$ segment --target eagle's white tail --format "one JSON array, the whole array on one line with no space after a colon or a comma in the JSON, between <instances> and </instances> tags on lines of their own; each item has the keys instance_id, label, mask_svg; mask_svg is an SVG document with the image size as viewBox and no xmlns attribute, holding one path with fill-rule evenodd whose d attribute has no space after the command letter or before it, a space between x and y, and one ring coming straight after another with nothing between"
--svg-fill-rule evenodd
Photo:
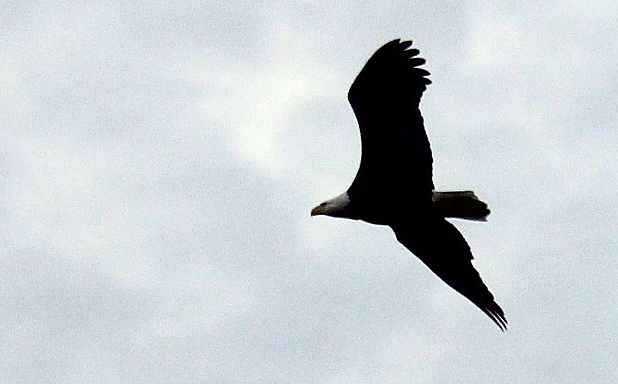
<instances>
[{"instance_id":1,"label":"eagle's white tail","mask_svg":"<svg viewBox=\"0 0 618 384\"><path fill-rule=\"evenodd\" d=\"M445 217L461 218L470 220L485 221L490 212L486 203L479 200L473 191L454 191L442 192L434 191L432 200L433 202L432 206L435 211Z\"/></svg>"}]
</instances>

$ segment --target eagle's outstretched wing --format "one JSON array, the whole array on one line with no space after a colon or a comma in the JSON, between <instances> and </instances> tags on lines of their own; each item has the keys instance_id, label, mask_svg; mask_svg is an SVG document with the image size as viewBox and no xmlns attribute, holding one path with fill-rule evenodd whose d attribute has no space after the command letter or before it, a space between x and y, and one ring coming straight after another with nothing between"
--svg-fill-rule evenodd
<instances>
[{"instance_id":1,"label":"eagle's outstretched wing","mask_svg":"<svg viewBox=\"0 0 618 384\"><path fill-rule=\"evenodd\" d=\"M421 220L411 222L407 220L391 225L399 242L418 257L439 277L446 283L471 301L496 323L503 331L507 328L507 322L504 313L500 306L494 301L494 297L483 282L479 274L472 265L473 256L466 241L459 231L450 223L441 217L432 216Z\"/></svg>"},{"instance_id":2,"label":"eagle's outstretched wing","mask_svg":"<svg viewBox=\"0 0 618 384\"><path fill-rule=\"evenodd\" d=\"M432 180L432 159L430 145L424 128L419 106L421 95L431 81L426 77L430 72L417 67L425 63L424 59L417 57L419 50L409 48L413 42L396 39L386 44L376 51L363 68L352 85L348 94L348 98L357 118L361 132L362 152L360 168L356 177L349 190L350 195L361 189L361 194L370 198L392 193L421 195L430 197L434 188Z\"/></svg>"}]
</instances>

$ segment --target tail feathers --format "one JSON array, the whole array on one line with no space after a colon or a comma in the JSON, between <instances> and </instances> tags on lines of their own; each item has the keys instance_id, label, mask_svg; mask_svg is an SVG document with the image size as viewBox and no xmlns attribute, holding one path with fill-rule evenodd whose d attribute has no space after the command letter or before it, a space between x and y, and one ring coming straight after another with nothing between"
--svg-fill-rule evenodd
<instances>
[{"instance_id":1,"label":"tail feathers","mask_svg":"<svg viewBox=\"0 0 618 384\"><path fill-rule=\"evenodd\" d=\"M432 199L433 203L432 206L435 211L445 217L459 218L471 220L485 221L490 212L486 203L480 201L472 191L455 191L441 192L435 191Z\"/></svg>"}]
</instances>

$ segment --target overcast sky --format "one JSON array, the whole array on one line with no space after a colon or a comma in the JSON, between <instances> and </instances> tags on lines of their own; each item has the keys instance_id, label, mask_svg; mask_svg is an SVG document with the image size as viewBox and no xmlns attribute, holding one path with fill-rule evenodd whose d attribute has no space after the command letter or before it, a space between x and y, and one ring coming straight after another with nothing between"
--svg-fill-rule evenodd
<instances>
[{"instance_id":1,"label":"overcast sky","mask_svg":"<svg viewBox=\"0 0 618 384\"><path fill-rule=\"evenodd\" d=\"M614 1L258 1L0 1L0 383L9 383L523 383L609 383L618 381L618 286L618 134L618 43L618 4ZM474 305L445 285L399 243L389 229L354 221L309 216L311 207L346 190L355 175L360 157L360 137L346 97L347 89L369 56L382 44L397 37L415 40L433 80L420 103L434 154L434 180L438 190L473 189L493 210L487 224L453 220L472 246L476 267L505 311L510 327L504 334Z\"/></svg>"}]
</instances>

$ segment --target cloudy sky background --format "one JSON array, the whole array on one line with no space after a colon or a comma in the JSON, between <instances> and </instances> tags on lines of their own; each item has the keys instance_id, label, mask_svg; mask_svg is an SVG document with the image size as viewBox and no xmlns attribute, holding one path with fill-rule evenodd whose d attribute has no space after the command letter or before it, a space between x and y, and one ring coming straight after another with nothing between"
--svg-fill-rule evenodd
<instances>
[{"instance_id":1,"label":"cloudy sky background","mask_svg":"<svg viewBox=\"0 0 618 384\"><path fill-rule=\"evenodd\" d=\"M0 383L22 383L609 383L617 381L618 255L617 63L618 7L615 1L392 1L191 2L192 1L1 1L0 15ZM388 229L351 221L309 217L310 207L345 190L356 172L361 141L345 93L367 58L384 42L399 37L414 39L434 83L426 92L421 105L434 152L435 182L439 189L474 189L493 209L488 223L456 222L475 252L475 265L507 314L511 329L504 333L469 302L446 286L399 244Z\"/></svg>"}]
</instances>

